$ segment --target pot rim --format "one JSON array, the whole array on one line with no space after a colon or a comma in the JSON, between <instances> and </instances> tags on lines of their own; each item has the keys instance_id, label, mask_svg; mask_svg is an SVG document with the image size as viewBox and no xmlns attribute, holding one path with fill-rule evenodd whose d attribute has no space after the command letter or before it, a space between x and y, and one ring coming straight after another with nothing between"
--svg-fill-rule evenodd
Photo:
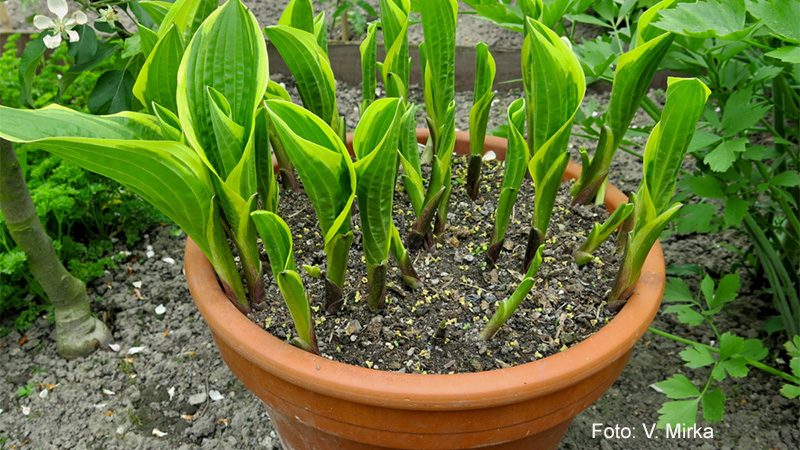
<instances>
[{"instance_id":1,"label":"pot rim","mask_svg":"<svg viewBox=\"0 0 800 450\"><path fill-rule=\"evenodd\" d=\"M241 313L224 294L217 280L213 267L194 241L188 237L185 256L185 271L191 294L195 303L217 339L221 339L261 369L313 392L331 397L370 405L403 409L446 410L474 409L505 405L544 396L578 383L625 355L644 334L659 308L665 285L665 268L661 244L657 241L648 255L633 294L613 319L593 335L564 351L526 364L476 373L448 374L416 374L389 372L346 364L304 351L270 334ZM606 193L606 204L615 208L628 198L609 183ZM486 138L485 150L494 150L500 158L504 157L506 139L490 136ZM580 166L570 161L565 177L576 178L580 172ZM457 132L457 140L468 145L468 132ZM418 130L418 138L422 141L427 138L427 130Z\"/></svg>"}]
</instances>

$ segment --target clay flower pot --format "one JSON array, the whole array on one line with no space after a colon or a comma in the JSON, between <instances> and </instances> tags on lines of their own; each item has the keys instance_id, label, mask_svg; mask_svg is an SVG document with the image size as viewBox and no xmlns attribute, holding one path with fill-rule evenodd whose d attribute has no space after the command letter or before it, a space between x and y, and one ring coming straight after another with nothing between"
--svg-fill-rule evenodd
<instances>
[{"instance_id":1,"label":"clay flower pot","mask_svg":"<svg viewBox=\"0 0 800 450\"><path fill-rule=\"evenodd\" d=\"M648 256L633 295L618 315L594 335L563 352L523 365L478 373L447 375L406 374L374 370L340 363L301 350L271 335L240 313L224 295L211 265L194 242L188 239L185 257L186 276L193 299L209 326L221 355L233 373L266 404L269 415L287 450L364 449L455 449L478 448L507 449L555 449L574 417L600 397L616 380L626 364L634 346L644 333L658 310L665 285L665 269L661 247L657 242ZM606 196L608 208L615 208L627 199L619 190L609 185ZM492 150L502 159L505 155L505 139L487 137L485 151ZM456 151L468 153L468 133L458 133ZM565 177L576 178L581 170L579 165L570 163ZM418 130L419 141L427 140L427 130Z\"/></svg>"}]
</instances>

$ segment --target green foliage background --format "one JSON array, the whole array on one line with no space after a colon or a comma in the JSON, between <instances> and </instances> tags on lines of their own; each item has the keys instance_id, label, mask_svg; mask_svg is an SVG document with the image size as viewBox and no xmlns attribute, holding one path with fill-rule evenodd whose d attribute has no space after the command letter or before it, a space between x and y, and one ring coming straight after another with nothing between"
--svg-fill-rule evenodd
<instances>
[{"instance_id":1,"label":"green foliage background","mask_svg":"<svg viewBox=\"0 0 800 450\"><path fill-rule=\"evenodd\" d=\"M113 249L112 239L122 239L127 246L136 243L146 231L157 224L169 221L162 214L114 181L85 171L58 158L26 146L14 146L38 214L61 260L72 274L85 282L100 277L105 269L114 266L114 257L106 257ZM14 327L23 332L43 313L49 310L44 293L27 268L25 254L17 248L0 213L0 317L15 314ZM114 66L114 58L87 72L82 72L59 100L57 87L59 78L69 67L71 60L64 45L48 56L33 85L33 97L37 108L56 102L70 108L87 112L89 95L100 75ZM20 107L20 88L18 78L20 60L17 56L18 34L10 37L0 56L0 73L12 75L0 78L0 103L6 106ZM0 327L0 333L8 333L7 329Z\"/></svg>"}]
</instances>

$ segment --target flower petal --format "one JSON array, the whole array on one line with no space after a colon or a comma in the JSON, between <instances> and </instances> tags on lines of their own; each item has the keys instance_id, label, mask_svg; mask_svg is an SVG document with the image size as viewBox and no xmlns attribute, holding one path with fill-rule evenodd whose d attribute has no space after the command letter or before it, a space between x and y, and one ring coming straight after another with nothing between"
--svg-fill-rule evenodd
<instances>
[{"instance_id":1,"label":"flower petal","mask_svg":"<svg viewBox=\"0 0 800 450\"><path fill-rule=\"evenodd\" d=\"M46 16L40 15L35 15L33 21L34 26L38 29L43 30L56 27L52 19Z\"/></svg>"},{"instance_id":2,"label":"flower petal","mask_svg":"<svg viewBox=\"0 0 800 450\"><path fill-rule=\"evenodd\" d=\"M67 22L67 26L75 24L82 25L87 23L88 19L86 15L81 11L75 11Z\"/></svg>"},{"instance_id":3,"label":"flower petal","mask_svg":"<svg viewBox=\"0 0 800 450\"><path fill-rule=\"evenodd\" d=\"M59 34L55 35L48 35L43 38L43 41L47 48L53 49L57 48L60 44L62 40L61 36L62 35Z\"/></svg>"},{"instance_id":4,"label":"flower petal","mask_svg":"<svg viewBox=\"0 0 800 450\"><path fill-rule=\"evenodd\" d=\"M65 32L67 33L70 42L74 42L79 41L80 37L77 31L73 30L66 30Z\"/></svg>"},{"instance_id":5,"label":"flower petal","mask_svg":"<svg viewBox=\"0 0 800 450\"><path fill-rule=\"evenodd\" d=\"M49 10L57 16L58 18L63 19L67 15L68 11L68 6L66 0L48 0L47 2Z\"/></svg>"}]
</instances>

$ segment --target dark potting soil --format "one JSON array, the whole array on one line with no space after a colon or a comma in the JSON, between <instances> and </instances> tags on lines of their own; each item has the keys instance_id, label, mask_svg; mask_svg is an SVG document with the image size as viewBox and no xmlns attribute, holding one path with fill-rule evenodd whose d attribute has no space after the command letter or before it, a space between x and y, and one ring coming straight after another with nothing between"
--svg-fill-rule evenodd
<instances>
[{"instance_id":1,"label":"dark potting soil","mask_svg":"<svg viewBox=\"0 0 800 450\"><path fill-rule=\"evenodd\" d=\"M591 336L613 316L604 306L619 262L612 241L608 241L596 252L596 260L580 268L574 263L572 254L581 244L595 222L602 222L609 215L603 206L570 206L569 184L562 185L552 217L541 266L533 289L514 314L492 339L484 342L478 334L497 309L498 302L510 297L522 279L522 263L530 227L534 193L531 179L524 180L497 265L492 269L485 261L485 253L491 237L503 173L503 164L497 160L484 163L480 196L474 203L465 193L466 158L457 156L454 160L451 204L447 230L431 254L422 249L411 252L413 264L422 282L420 287L413 291L407 288L391 257L385 309L373 313L367 305L368 286L357 213L353 215L355 233L344 290L346 302L336 315L326 315L322 307L325 281L302 274L311 299L320 354L340 362L377 369L414 373L458 373L482 371L522 364L557 353ZM325 266L323 244L313 208L304 193L283 191L280 202L280 213L292 230L297 264ZM268 302L266 309L252 313L250 318L280 339L291 339L294 332L293 323L272 276L267 274ZM416 218L399 182L394 201L394 220L404 238Z\"/></svg>"}]
</instances>

